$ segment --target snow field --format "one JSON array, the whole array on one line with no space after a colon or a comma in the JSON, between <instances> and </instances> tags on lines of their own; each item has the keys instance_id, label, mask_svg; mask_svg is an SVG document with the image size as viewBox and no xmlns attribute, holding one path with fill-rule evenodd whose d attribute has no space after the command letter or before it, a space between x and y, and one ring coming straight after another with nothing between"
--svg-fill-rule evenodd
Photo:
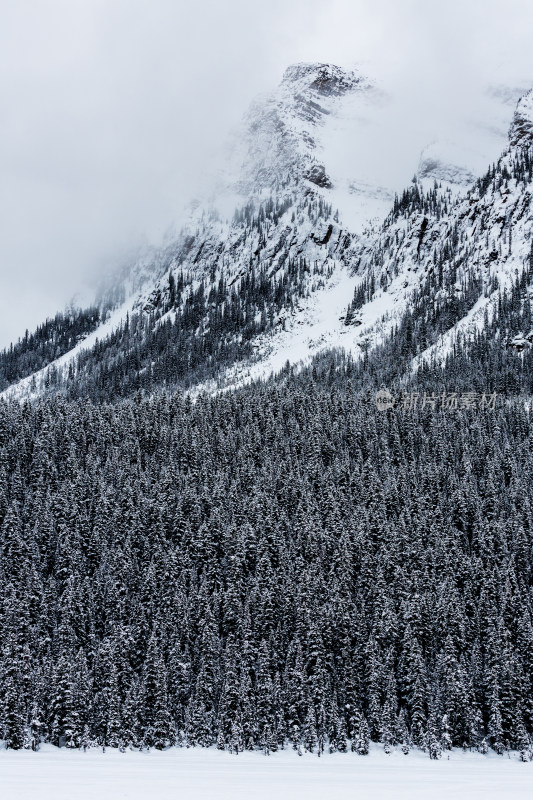
<instances>
[{"instance_id":1,"label":"snow field","mask_svg":"<svg viewBox=\"0 0 533 800\"><path fill-rule=\"evenodd\" d=\"M26 751L0 751L0 796L9 800L90 800L146 800L271 800L368 800L479 800L524 800L532 797L533 764L520 762L516 754L501 757L491 753L485 756L455 750L438 761L431 761L425 753L413 751L406 757L398 750L387 756L377 744L366 758L353 753L298 756L293 750L286 750L267 757L257 752L246 752L235 756L223 751L194 748L145 753L91 750L86 752L62 750L46 745L37 753Z\"/></svg>"}]
</instances>

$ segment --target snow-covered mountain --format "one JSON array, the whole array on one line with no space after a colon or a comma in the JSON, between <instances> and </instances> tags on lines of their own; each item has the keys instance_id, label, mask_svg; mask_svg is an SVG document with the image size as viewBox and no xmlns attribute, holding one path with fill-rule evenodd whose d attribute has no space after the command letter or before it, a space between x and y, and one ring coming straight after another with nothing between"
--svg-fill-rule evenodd
<instances>
[{"instance_id":1,"label":"snow-covered mountain","mask_svg":"<svg viewBox=\"0 0 533 800\"><path fill-rule=\"evenodd\" d=\"M513 284L532 265L533 225L532 188L533 91L529 91L518 103L510 129L507 147L496 164L489 168L482 178L476 180L465 196L437 186L427 192L418 184L412 185L396 203L377 236L358 243L362 251L357 269L365 276L371 275L376 289L370 302L363 305L357 312L362 331L374 341L392 328L407 310L413 314L418 308L425 332L419 340L418 353L412 367L445 355L457 339L472 336L494 317L503 290L511 291ZM376 304L383 313L376 325L369 311ZM355 301L351 313L356 314Z\"/></svg>"},{"instance_id":2,"label":"snow-covered mountain","mask_svg":"<svg viewBox=\"0 0 533 800\"><path fill-rule=\"evenodd\" d=\"M416 181L396 200L393 182L384 186L376 171L365 169L365 143L371 161L368 133L388 103L387 94L360 73L325 64L299 64L288 68L277 91L254 102L229 148L226 163L212 194L195 203L182 225L163 248L143 254L98 301L96 310L80 319L62 318L4 355L2 370L6 395L29 396L60 387L75 395L101 386L104 397L162 385L196 387L234 386L280 369L287 363L305 362L324 349L341 347L356 353L383 340L420 296L442 323L431 326L415 363L448 346L458 331L478 324L494 303L499 286L508 285L529 256L531 233L531 161L533 102L531 92L519 101L504 154L487 175L479 160L495 146L509 96L504 94L497 128L479 134L480 147L473 151L470 140L428 142L420 155ZM451 322L443 332L442 318Z\"/></svg>"}]
</instances>

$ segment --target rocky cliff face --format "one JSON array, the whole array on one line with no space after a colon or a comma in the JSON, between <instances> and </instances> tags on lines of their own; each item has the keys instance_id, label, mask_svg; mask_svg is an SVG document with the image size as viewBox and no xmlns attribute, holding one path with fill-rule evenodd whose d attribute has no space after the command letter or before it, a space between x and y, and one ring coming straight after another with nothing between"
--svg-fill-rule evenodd
<instances>
[{"instance_id":1,"label":"rocky cliff face","mask_svg":"<svg viewBox=\"0 0 533 800\"><path fill-rule=\"evenodd\" d=\"M533 90L522 97L517 106L510 132L510 142L513 147L530 147L533 141Z\"/></svg>"}]
</instances>

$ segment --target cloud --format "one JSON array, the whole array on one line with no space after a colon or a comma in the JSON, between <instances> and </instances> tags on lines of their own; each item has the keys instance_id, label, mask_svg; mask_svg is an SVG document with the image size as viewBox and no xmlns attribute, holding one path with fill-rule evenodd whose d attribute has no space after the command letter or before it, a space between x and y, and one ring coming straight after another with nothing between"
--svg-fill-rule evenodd
<instances>
[{"instance_id":1,"label":"cloud","mask_svg":"<svg viewBox=\"0 0 533 800\"><path fill-rule=\"evenodd\" d=\"M279 81L280 67L277 51L293 16L276 0L262 11L250 2L185 2L122 0L16 1L3 3L0 31L0 172L0 346L63 306L85 279L114 264L124 251L146 238L153 242L164 231L193 191L206 162L254 96Z\"/></svg>"},{"instance_id":2,"label":"cloud","mask_svg":"<svg viewBox=\"0 0 533 800\"><path fill-rule=\"evenodd\" d=\"M438 4L409 0L327 0L273 0L264 4L230 0L188 2L161 0L3 0L0 30L0 221L0 347L63 306L85 280L109 268L130 248L145 239L156 241L192 195L223 140L256 94L274 87L288 62L315 60L361 64L385 83L394 97L397 128L404 126L406 140L423 112L434 128L471 111L482 84L521 81L533 74L528 37L533 15L528 2L487 0ZM383 148L395 132L383 133Z\"/></svg>"}]
</instances>

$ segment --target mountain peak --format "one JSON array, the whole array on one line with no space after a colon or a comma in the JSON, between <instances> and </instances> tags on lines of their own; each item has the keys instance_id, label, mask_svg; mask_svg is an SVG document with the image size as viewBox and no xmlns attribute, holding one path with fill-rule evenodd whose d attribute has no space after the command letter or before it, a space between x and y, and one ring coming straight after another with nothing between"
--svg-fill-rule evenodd
<instances>
[{"instance_id":1,"label":"mountain peak","mask_svg":"<svg viewBox=\"0 0 533 800\"><path fill-rule=\"evenodd\" d=\"M530 89L519 101L515 112L514 119L510 131L510 138L511 144L516 145L530 146L533 142L533 89Z\"/></svg>"},{"instance_id":2,"label":"mountain peak","mask_svg":"<svg viewBox=\"0 0 533 800\"><path fill-rule=\"evenodd\" d=\"M330 96L341 95L350 90L361 81L361 77L351 70L345 70L335 65L323 63L297 63L288 67L283 76L282 85L296 84L302 88L309 88L324 96Z\"/></svg>"},{"instance_id":3,"label":"mountain peak","mask_svg":"<svg viewBox=\"0 0 533 800\"><path fill-rule=\"evenodd\" d=\"M274 92L259 98L252 104L245 118L245 129L241 131L238 143L234 149L235 158L230 171L238 179L232 183L239 195L250 196L259 194L266 189L277 191L295 186L303 179L313 186L322 189L332 188L333 183L322 160L322 137L326 121L336 114L344 97L350 93L364 92L371 83L354 72L328 63L298 63L287 67L280 84Z\"/></svg>"}]
</instances>

